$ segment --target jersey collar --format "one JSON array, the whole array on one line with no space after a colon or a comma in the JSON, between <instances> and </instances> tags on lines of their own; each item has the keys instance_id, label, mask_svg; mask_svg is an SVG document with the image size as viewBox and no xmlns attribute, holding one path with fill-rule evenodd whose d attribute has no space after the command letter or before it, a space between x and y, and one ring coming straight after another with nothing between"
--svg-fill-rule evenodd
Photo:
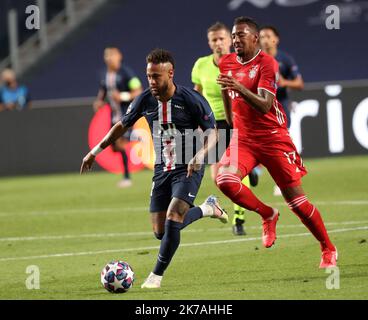
<instances>
[{"instance_id":1,"label":"jersey collar","mask_svg":"<svg viewBox=\"0 0 368 320\"><path fill-rule=\"evenodd\" d=\"M238 56L236 57L236 61L242 65L245 65L251 62L252 61L260 54L261 50L260 48L259 50L255 56L251 59L245 62L242 62L240 61Z\"/></svg>"}]
</instances>

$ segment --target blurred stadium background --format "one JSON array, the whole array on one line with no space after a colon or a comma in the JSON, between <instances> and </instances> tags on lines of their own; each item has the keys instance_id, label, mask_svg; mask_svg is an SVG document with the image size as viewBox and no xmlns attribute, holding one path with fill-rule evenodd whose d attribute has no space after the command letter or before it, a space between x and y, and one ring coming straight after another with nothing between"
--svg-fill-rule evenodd
<instances>
[{"instance_id":1,"label":"blurred stadium background","mask_svg":"<svg viewBox=\"0 0 368 320\"><path fill-rule=\"evenodd\" d=\"M368 43L364 37L368 27L368 1L340 0L181 0L140 1L124 0L1 0L0 5L0 71L10 67L16 71L19 81L29 88L32 101L30 109L22 111L0 112L0 171L1 265L2 271L0 298L105 298L96 278L100 269L112 256L102 250L119 251L110 239L125 238L117 247L129 246L124 255L137 269L138 277L144 278L155 258L157 242L153 238L149 229L147 207L151 173L144 171L132 179L136 184L122 197L121 190L116 190L113 176L106 174L89 175L82 180L77 177L82 157L88 152L94 116L92 105L104 67L102 52L106 46L113 45L121 48L126 63L134 69L145 87L145 55L156 46L172 50L176 60L176 82L191 87L191 70L196 58L209 54L206 35L207 27L218 20L231 26L234 18L241 15L253 16L262 24L274 24L281 33L281 47L296 59L306 84L304 91L291 93L295 106L291 131L296 144L314 175L308 175L305 180L305 188L323 209L329 231L333 226L343 228L356 224L355 233L345 229L337 229L332 232L346 232L338 237L337 246L343 251L344 279L343 289L330 295L322 286L326 275L318 275L314 267L319 258L318 248L310 239L304 240L300 237L289 243L282 242L272 253L278 267L262 268L269 258L250 243L244 248L236 245L221 253L226 270L231 270L227 287L213 290L210 266L203 262L203 255L211 256L212 265L218 264L219 247L185 249L176 258L178 262L172 269L179 268L187 282L193 280L185 271L185 259L190 258L193 265L200 265L204 275L194 275L195 283L185 289L177 279L167 281L168 288L176 292L173 298L232 298L235 291L237 299L245 298L366 298L367 256L361 249L365 244L367 207L368 113ZM43 290L39 293L25 293L23 278L9 276L9 269L22 275L31 257L43 270ZM185 242L235 239L227 228L206 234L199 230L184 235ZM28 5L37 5L41 10L41 30L28 30L25 26ZM326 29L326 5L337 5L340 9L340 30ZM263 176L256 191L267 201L274 202L271 189L273 185L269 178ZM283 215L281 233L302 231L293 226L298 222L292 214ZM250 234L259 236L259 222L255 216L249 216ZM204 181L198 201L215 188L209 178ZM141 295L137 292L128 298L167 298L166 293ZM66 261L62 266L44 258L49 257ZM240 277L246 280L245 289L238 285ZM19 257L25 262L19 265L11 263ZM132 253L134 246L148 249ZM129 214L129 219L122 219L121 212ZM44 174L40 177L11 177ZM283 263L290 276L282 273ZM269 282L275 284L272 291L267 286ZM132 239L125 231L136 233ZM208 227L211 221L198 224ZM263 289L263 279L269 280ZM264 270L256 274L254 268Z\"/></svg>"},{"instance_id":2,"label":"blurred stadium background","mask_svg":"<svg viewBox=\"0 0 368 320\"><path fill-rule=\"evenodd\" d=\"M106 45L115 45L122 50L125 62L133 68L145 86L145 56L154 47L163 47L172 51L177 61L176 82L191 87L190 72L197 57L208 54L206 28L219 19L230 26L235 16L248 15L257 18L260 24L272 24L278 27L281 34L281 47L294 56L306 83L305 91L293 93L293 100L297 102L291 131L297 145L305 158L343 155L366 154L368 149L368 93L368 62L366 55L368 44L362 37L368 25L368 1L322 1L314 0L279 1L227 0L215 1L158 1L91 0L15 1L6 0L0 2L0 70L9 67L15 69L21 82L27 85L31 93L33 110L20 113L0 113L0 147L4 156L0 157L0 175L13 175L77 171L81 157L88 149L88 128L93 116L91 104L97 92L99 79L104 68L102 53ZM41 30L29 30L25 27L26 7L34 4L41 8ZM339 30L328 30L325 25L326 14L325 9L328 4L338 5L340 9L341 25Z\"/></svg>"}]
</instances>

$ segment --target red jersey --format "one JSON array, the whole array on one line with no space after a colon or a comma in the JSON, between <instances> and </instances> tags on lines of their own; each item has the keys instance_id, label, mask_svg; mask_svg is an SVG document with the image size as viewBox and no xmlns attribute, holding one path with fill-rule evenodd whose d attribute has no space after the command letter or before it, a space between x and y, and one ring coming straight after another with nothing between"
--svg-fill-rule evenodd
<instances>
[{"instance_id":1,"label":"red jersey","mask_svg":"<svg viewBox=\"0 0 368 320\"><path fill-rule=\"evenodd\" d=\"M235 53L228 54L222 57L219 62L219 67L222 74L226 74L232 76L253 93L258 94L258 89L264 89L271 93L275 96L274 102L272 107L266 115L249 105L239 93L229 90L228 93L232 101L233 125L234 129L238 129L239 138L244 138L257 135L269 135L279 129L283 129L287 130L286 120L286 116L276 97L277 84L279 68L277 62L274 58L260 50L255 57L246 62L242 63Z\"/></svg>"}]
</instances>

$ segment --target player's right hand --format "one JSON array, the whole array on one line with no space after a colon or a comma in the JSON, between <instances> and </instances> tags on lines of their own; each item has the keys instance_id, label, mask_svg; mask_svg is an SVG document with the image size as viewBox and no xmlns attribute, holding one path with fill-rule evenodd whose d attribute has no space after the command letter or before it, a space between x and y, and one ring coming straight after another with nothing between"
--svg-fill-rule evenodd
<instances>
[{"instance_id":1,"label":"player's right hand","mask_svg":"<svg viewBox=\"0 0 368 320\"><path fill-rule=\"evenodd\" d=\"M195 171L199 171L201 169L203 162L203 160L201 161L198 156L194 156L189 162L187 168L187 178L191 177L192 175Z\"/></svg>"},{"instance_id":2,"label":"player's right hand","mask_svg":"<svg viewBox=\"0 0 368 320\"><path fill-rule=\"evenodd\" d=\"M95 156L90 153L88 153L83 159L82 164L80 170L80 174L84 173L82 172L90 171L92 167L92 165L95 159Z\"/></svg>"}]
</instances>

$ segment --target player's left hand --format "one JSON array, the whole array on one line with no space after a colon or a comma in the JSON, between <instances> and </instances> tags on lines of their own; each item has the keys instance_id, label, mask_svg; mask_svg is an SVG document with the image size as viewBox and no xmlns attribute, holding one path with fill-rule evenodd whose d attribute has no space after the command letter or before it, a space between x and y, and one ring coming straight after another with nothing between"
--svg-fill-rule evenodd
<instances>
[{"instance_id":1,"label":"player's left hand","mask_svg":"<svg viewBox=\"0 0 368 320\"><path fill-rule=\"evenodd\" d=\"M201 169L203 162L204 161L200 161L200 159L196 156L189 161L187 169L187 177L191 177L194 171L199 171Z\"/></svg>"},{"instance_id":2,"label":"player's left hand","mask_svg":"<svg viewBox=\"0 0 368 320\"><path fill-rule=\"evenodd\" d=\"M221 86L221 90L232 90L241 93L245 88L240 82L231 76L223 74L220 74L217 79L217 83Z\"/></svg>"},{"instance_id":3,"label":"player's left hand","mask_svg":"<svg viewBox=\"0 0 368 320\"><path fill-rule=\"evenodd\" d=\"M95 156L90 153L88 153L83 159L83 161L80 170L80 174L81 174L86 171L90 171L92 167L92 165L95 159Z\"/></svg>"}]
</instances>

